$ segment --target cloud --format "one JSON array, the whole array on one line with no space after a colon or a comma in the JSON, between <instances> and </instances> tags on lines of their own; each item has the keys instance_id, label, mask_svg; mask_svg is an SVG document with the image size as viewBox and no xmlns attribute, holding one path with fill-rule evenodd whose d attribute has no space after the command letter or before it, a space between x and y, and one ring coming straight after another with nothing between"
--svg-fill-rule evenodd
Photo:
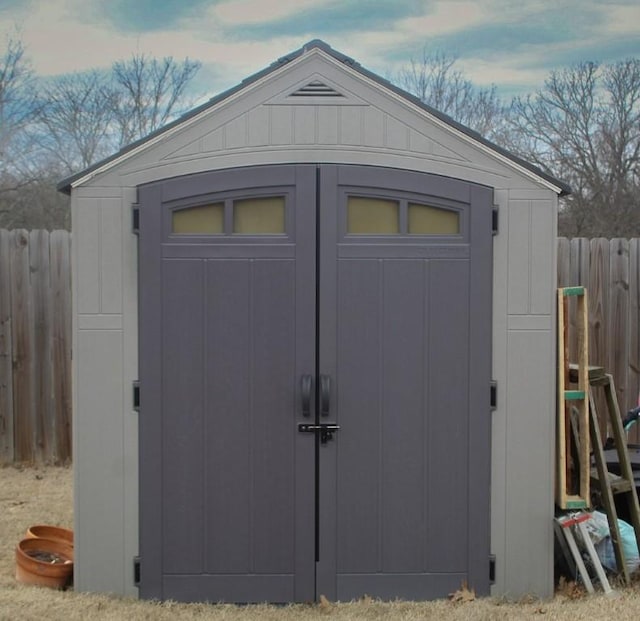
<instances>
[{"instance_id":1,"label":"cloud","mask_svg":"<svg viewBox=\"0 0 640 621\"><path fill-rule=\"evenodd\" d=\"M327 0L321 2L295 4L297 10L289 13L281 13L274 18L268 17L261 22L247 21L235 33L236 37L246 39L265 39L282 36L299 36L303 33L311 34L311 38L323 38L329 36L367 30L383 30L390 27L396 20L413 15L420 14L423 9L423 3L416 0L380 0L375 3L375 10L366 10L366 4L357 0Z\"/></svg>"},{"instance_id":2,"label":"cloud","mask_svg":"<svg viewBox=\"0 0 640 621\"><path fill-rule=\"evenodd\" d=\"M198 15L205 11L209 5L215 4L216 0L111 0L105 1L99 0L95 2L85 2L81 15L86 20L95 20L96 18L105 20L113 27L121 31L135 32L140 33L154 31L163 31L175 29L184 18Z\"/></svg>"}]
</instances>

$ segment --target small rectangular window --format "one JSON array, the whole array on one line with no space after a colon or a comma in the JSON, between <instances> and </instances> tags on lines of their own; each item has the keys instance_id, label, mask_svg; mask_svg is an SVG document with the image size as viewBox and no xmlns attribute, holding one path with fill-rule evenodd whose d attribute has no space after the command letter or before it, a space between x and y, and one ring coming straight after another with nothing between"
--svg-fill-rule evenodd
<instances>
[{"instance_id":1,"label":"small rectangular window","mask_svg":"<svg viewBox=\"0 0 640 621\"><path fill-rule=\"evenodd\" d=\"M422 204L413 203L409 203L408 208L408 234L436 235L456 235L460 233L460 216L458 212Z\"/></svg>"},{"instance_id":2,"label":"small rectangular window","mask_svg":"<svg viewBox=\"0 0 640 621\"><path fill-rule=\"evenodd\" d=\"M214 203L216 204L203 205L176 210L172 211L172 233L177 234L222 234L224 231L224 203Z\"/></svg>"},{"instance_id":3,"label":"small rectangular window","mask_svg":"<svg viewBox=\"0 0 640 621\"><path fill-rule=\"evenodd\" d=\"M355 234L394 235L399 233L399 202L392 200L368 197L350 196L347 203L347 234Z\"/></svg>"},{"instance_id":4,"label":"small rectangular window","mask_svg":"<svg viewBox=\"0 0 640 621\"><path fill-rule=\"evenodd\" d=\"M285 197L264 197L236 200L233 204L233 233L240 234L282 234L286 233L285 218Z\"/></svg>"}]
</instances>

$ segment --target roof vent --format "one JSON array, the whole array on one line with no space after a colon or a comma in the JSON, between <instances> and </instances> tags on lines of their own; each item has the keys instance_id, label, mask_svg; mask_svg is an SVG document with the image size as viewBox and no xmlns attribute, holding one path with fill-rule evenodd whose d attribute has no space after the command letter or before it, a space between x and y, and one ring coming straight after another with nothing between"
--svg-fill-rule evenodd
<instances>
[{"instance_id":1,"label":"roof vent","mask_svg":"<svg viewBox=\"0 0 640 621\"><path fill-rule=\"evenodd\" d=\"M290 97L345 97L340 93L338 92L330 86L318 80L314 80L291 94Z\"/></svg>"}]
</instances>

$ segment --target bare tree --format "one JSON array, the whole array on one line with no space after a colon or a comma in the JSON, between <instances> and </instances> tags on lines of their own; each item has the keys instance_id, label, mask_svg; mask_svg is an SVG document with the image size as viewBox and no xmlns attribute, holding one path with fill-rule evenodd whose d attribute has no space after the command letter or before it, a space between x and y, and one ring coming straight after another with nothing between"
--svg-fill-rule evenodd
<instances>
[{"instance_id":1,"label":"bare tree","mask_svg":"<svg viewBox=\"0 0 640 621\"><path fill-rule=\"evenodd\" d=\"M88 166L115 150L113 137L114 131L116 97L107 74L95 70L87 72L64 75L42 83L38 96L39 102L37 118L33 133L42 151L49 156L54 155L63 165L64 174L70 174Z\"/></svg>"},{"instance_id":2,"label":"bare tree","mask_svg":"<svg viewBox=\"0 0 640 621\"><path fill-rule=\"evenodd\" d=\"M140 54L132 56L130 60L113 63L113 78L118 98L115 109L120 132L120 146L125 145L154 131L165 124L180 113L183 106L185 90L200 68L201 63L187 59L179 62L170 57L159 59Z\"/></svg>"},{"instance_id":3,"label":"bare tree","mask_svg":"<svg viewBox=\"0 0 640 621\"><path fill-rule=\"evenodd\" d=\"M27 156L26 128L31 121L35 112L35 101L32 86L33 74L22 43L19 39L9 37L5 49L0 55L0 192L5 192L29 182L31 178Z\"/></svg>"},{"instance_id":4,"label":"bare tree","mask_svg":"<svg viewBox=\"0 0 640 621\"><path fill-rule=\"evenodd\" d=\"M597 236L640 236L640 59L630 59L613 64L601 66L593 62L585 62L564 70L552 72L540 91L524 98L515 98L512 104L510 118L509 147L544 170L568 182L572 186L573 192L562 207L560 232L566 235Z\"/></svg>"},{"instance_id":5,"label":"bare tree","mask_svg":"<svg viewBox=\"0 0 640 621\"><path fill-rule=\"evenodd\" d=\"M504 105L498 95L495 85L488 88L479 88L466 78L462 72L455 67L458 58L440 52L430 53L424 48L420 59L411 59L410 64L400 70L396 81L403 88L431 107L446 114L458 122L476 131L489 139L497 133L502 123Z\"/></svg>"}]
</instances>

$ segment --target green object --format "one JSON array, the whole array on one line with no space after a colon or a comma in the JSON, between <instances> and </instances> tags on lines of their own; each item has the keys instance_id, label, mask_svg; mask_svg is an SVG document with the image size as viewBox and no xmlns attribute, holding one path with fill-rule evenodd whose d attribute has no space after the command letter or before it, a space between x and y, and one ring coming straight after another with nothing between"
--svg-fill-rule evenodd
<instances>
[{"instance_id":1,"label":"green object","mask_svg":"<svg viewBox=\"0 0 640 621\"><path fill-rule=\"evenodd\" d=\"M577 286L575 287L568 287L563 289L563 294L565 297L570 296L577 296L584 295L586 289L582 286Z\"/></svg>"},{"instance_id":2,"label":"green object","mask_svg":"<svg viewBox=\"0 0 640 621\"><path fill-rule=\"evenodd\" d=\"M579 390L567 390L569 391L565 391L564 396L565 400L581 400L585 398L585 391Z\"/></svg>"},{"instance_id":3,"label":"green object","mask_svg":"<svg viewBox=\"0 0 640 621\"><path fill-rule=\"evenodd\" d=\"M585 500L581 499L576 499L572 500L567 500L566 504L566 508L569 509L577 509L586 508L587 504Z\"/></svg>"}]
</instances>

